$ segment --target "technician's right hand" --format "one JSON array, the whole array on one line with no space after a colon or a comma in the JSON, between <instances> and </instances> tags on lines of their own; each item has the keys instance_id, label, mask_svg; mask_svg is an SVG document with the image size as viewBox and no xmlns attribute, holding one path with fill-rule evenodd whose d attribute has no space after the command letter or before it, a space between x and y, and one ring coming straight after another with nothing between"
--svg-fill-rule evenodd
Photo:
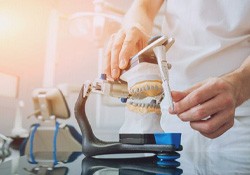
<instances>
[{"instance_id":1,"label":"technician's right hand","mask_svg":"<svg viewBox=\"0 0 250 175\"><path fill-rule=\"evenodd\" d=\"M137 53L147 45L147 42L150 36L146 34L142 28L135 26L125 29L124 28L120 29L117 33L113 34L109 40L108 44L106 48L104 56L105 62L105 67L104 71L108 78L110 80L119 78L122 69L124 69L128 66L129 60L131 57Z\"/></svg>"}]
</instances>

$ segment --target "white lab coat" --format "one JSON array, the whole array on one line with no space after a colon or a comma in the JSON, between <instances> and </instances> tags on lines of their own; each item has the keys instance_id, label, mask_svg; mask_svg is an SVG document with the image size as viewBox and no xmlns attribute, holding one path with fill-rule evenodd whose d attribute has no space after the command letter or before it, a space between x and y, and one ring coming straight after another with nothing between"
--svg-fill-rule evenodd
<instances>
[{"instance_id":1,"label":"white lab coat","mask_svg":"<svg viewBox=\"0 0 250 175\"><path fill-rule=\"evenodd\" d=\"M168 61L173 65L170 71L170 85L172 90L184 90L190 87L196 83L204 80L210 77L216 77L232 71L239 67L242 63L250 54L250 0L191 0L187 1L179 0L168 0L166 3L165 19L163 25L163 33L167 35L175 38L176 42L167 54ZM231 150L235 148L246 149L250 148L250 101L248 101L236 109L235 120L235 126L218 138L213 140L204 137L197 132L191 129L189 123L183 122L176 116L168 114L167 109L168 109L166 99L161 104L163 114L161 122L164 132L182 132L184 149L203 150Z\"/></svg>"}]
</instances>

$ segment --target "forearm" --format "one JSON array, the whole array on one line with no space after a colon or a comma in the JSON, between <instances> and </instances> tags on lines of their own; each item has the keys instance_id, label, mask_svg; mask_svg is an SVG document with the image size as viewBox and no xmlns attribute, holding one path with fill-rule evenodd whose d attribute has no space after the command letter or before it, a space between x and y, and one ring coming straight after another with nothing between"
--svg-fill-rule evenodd
<instances>
[{"instance_id":1,"label":"forearm","mask_svg":"<svg viewBox=\"0 0 250 175\"><path fill-rule=\"evenodd\" d=\"M237 103L236 105L238 106L240 105L247 100L250 99L250 54L245 61L244 61L240 67L231 73L228 74L224 76L226 79L230 81L230 82L235 88L236 89Z\"/></svg>"},{"instance_id":2,"label":"forearm","mask_svg":"<svg viewBox=\"0 0 250 175\"><path fill-rule=\"evenodd\" d=\"M146 32L148 35L151 34L152 29L153 25L153 21L155 17L163 2L163 0L153 0L155 1L149 0L135 0L131 7L126 14L123 21L123 27L126 28L130 28L131 26L135 26L143 28L144 32Z\"/></svg>"}]
</instances>

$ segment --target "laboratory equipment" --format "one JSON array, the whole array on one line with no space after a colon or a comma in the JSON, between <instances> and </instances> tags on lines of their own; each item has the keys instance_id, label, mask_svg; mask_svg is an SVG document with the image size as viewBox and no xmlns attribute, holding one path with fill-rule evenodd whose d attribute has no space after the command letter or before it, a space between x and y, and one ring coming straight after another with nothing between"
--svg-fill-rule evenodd
<instances>
[{"instance_id":1,"label":"laboratory equipment","mask_svg":"<svg viewBox=\"0 0 250 175\"><path fill-rule=\"evenodd\" d=\"M152 101L159 104L165 95L169 97L172 104L170 90L168 83L168 70L170 66L162 56L170 48L174 41L172 38L168 38L165 36L158 36L151 39L148 46L146 47L133 57L131 58L130 63L127 69L123 71L119 80L112 81L108 81L105 74L101 74L101 78L92 83L88 81L84 83L75 106L75 115L82 133L82 150L85 156L92 156L106 154L129 153L155 153L161 161L169 159L176 159L181 156L175 151L181 151L182 147L180 143L181 137L181 133L164 133L142 134L119 134L120 138L119 142L107 142L99 139L94 135L86 114L86 102L91 92L98 93L114 97L121 98L122 102L126 103L128 99L141 99L146 97L147 95L156 96L156 98ZM133 70L137 70L143 64L147 64L151 68L156 68L161 71L160 78L162 81L163 86L168 86L161 91L158 88L157 93L148 94L144 93L143 95L132 93L130 88L136 83L130 84L132 80L128 80L126 74L133 73ZM158 81L159 76L153 77Z\"/></svg>"},{"instance_id":2,"label":"laboratory equipment","mask_svg":"<svg viewBox=\"0 0 250 175\"><path fill-rule=\"evenodd\" d=\"M81 136L74 127L66 124L58 120L59 119L64 120L69 118L70 114L68 106L63 94L59 89L55 88L40 88L38 89L34 89L32 96L33 96L34 110L34 116L38 119L38 123L33 124L30 129L30 133L29 136L23 143L20 150L21 155L26 155L30 158L30 162L36 162L35 158L37 153L42 152L50 151L56 153L56 152L79 151L81 150Z\"/></svg>"}]
</instances>

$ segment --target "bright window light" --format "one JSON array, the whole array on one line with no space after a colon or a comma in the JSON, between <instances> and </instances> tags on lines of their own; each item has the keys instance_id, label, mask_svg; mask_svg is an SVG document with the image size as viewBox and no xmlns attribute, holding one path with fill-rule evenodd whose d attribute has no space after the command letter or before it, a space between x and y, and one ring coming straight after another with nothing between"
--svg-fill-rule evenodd
<instances>
[{"instance_id":1,"label":"bright window light","mask_svg":"<svg viewBox=\"0 0 250 175\"><path fill-rule=\"evenodd\" d=\"M2 13L0 13L0 34L6 33L12 26L11 25L11 21L10 17L6 14Z\"/></svg>"}]
</instances>

